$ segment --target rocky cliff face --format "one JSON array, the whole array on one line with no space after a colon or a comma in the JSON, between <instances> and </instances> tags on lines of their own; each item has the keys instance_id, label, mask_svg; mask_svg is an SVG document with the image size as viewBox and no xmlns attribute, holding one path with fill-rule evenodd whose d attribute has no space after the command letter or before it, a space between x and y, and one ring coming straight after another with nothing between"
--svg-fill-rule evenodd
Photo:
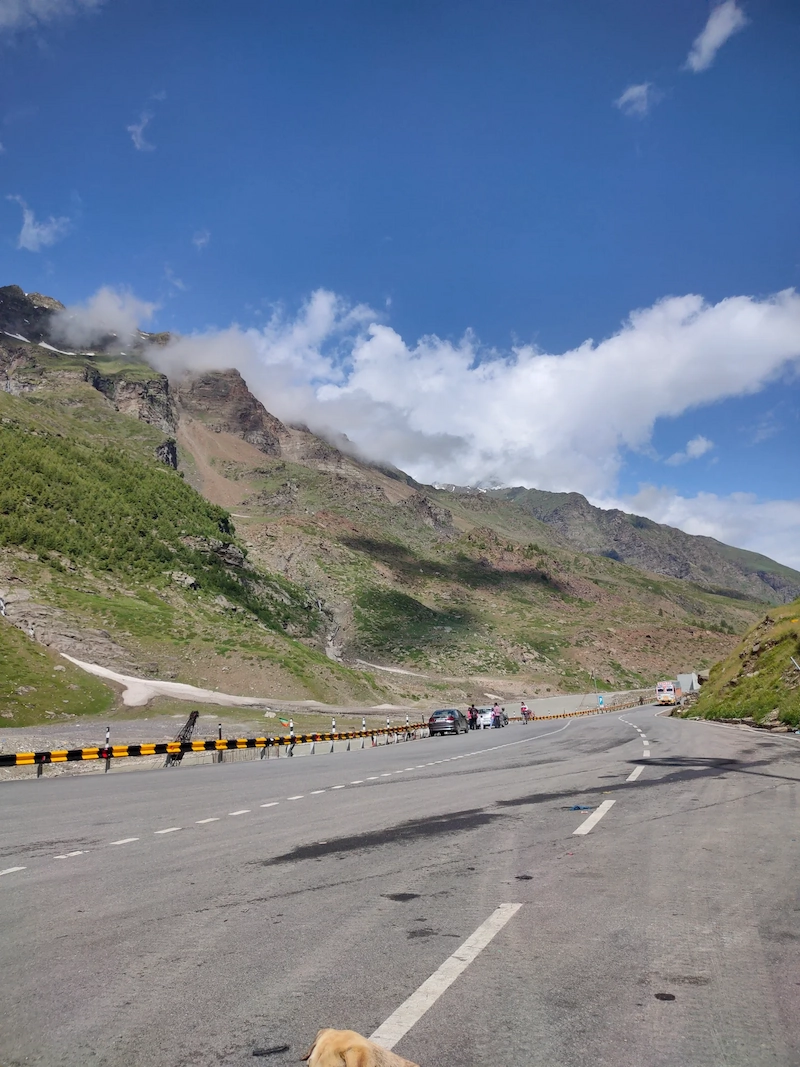
<instances>
[{"instance_id":1,"label":"rocky cliff face","mask_svg":"<svg viewBox=\"0 0 800 1067\"><path fill-rule=\"evenodd\" d=\"M177 413L170 389L169 382L166 376L153 371L149 377L127 377L124 372L112 377L106 378L99 374L91 380L91 384L110 399L119 412L142 420L158 427L168 434L174 434L177 424Z\"/></svg>"},{"instance_id":2,"label":"rocky cliff face","mask_svg":"<svg viewBox=\"0 0 800 1067\"><path fill-rule=\"evenodd\" d=\"M173 383L179 410L183 413L199 420L216 432L226 432L241 438L269 456L281 456L281 438L289 433L283 423L269 413L250 391L238 371L231 369L187 376Z\"/></svg>"}]
</instances>

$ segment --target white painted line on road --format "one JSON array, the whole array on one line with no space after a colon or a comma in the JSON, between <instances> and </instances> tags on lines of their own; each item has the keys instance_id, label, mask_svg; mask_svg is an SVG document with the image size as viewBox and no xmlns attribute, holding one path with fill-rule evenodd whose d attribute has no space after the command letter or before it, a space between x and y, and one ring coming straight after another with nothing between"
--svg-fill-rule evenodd
<instances>
[{"instance_id":1,"label":"white painted line on road","mask_svg":"<svg viewBox=\"0 0 800 1067\"><path fill-rule=\"evenodd\" d=\"M363 781L365 780L356 780L349 783L352 785L363 784Z\"/></svg>"},{"instance_id":2,"label":"white painted line on road","mask_svg":"<svg viewBox=\"0 0 800 1067\"><path fill-rule=\"evenodd\" d=\"M642 754L642 758L649 758L651 754L649 750L650 749L644 749L643 753Z\"/></svg>"},{"instance_id":3,"label":"white painted line on road","mask_svg":"<svg viewBox=\"0 0 800 1067\"><path fill-rule=\"evenodd\" d=\"M601 803L597 809L573 832L573 835L584 835L588 834L610 809L614 804L615 800L608 800Z\"/></svg>"},{"instance_id":4,"label":"white painted line on road","mask_svg":"<svg viewBox=\"0 0 800 1067\"><path fill-rule=\"evenodd\" d=\"M384 772L380 774L380 777L386 777L391 776L391 772Z\"/></svg>"},{"instance_id":5,"label":"white painted line on road","mask_svg":"<svg viewBox=\"0 0 800 1067\"><path fill-rule=\"evenodd\" d=\"M54 858L56 859L62 860L64 859L85 854L84 850L76 850L63 855L59 855Z\"/></svg>"},{"instance_id":6,"label":"white painted line on road","mask_svg":"<svg viewBox=\"0 0 800 1067\"><path fill-rule=\"evenodd\" d=\"M158 835L171 833L176 832L182 829L181 827L172 827L161 830L153 832Z\"/></svg>"},{"instance_id":7,"label":"white painted line on road","mask_svg":"<svg viewBox=\"0 0 800 1067\"><path fill-rule=\"evenodd\" d=\"M647 740L643 740L643 744L646 748L650 746L650 742Z\"/></svg>"},{"instance_id":8,"label":"white painted line on road","mask_svg":"<svg viewBox=\"0 0 800 1067\"><path fill-rule=\"evenodd\" d=\"M207 824L216 821L220 821L218 817L210 817L200 820L196 820L197 824Z\"/></svg>"},{"instance_id":9,"label":"white painted line on road","mask_svg":"<svg viewBox=\"0 0 800 1067\"><path fill-rule=\"evenodd\" d=\"M229 816L236 816L248 813L250 813L251 809L241 809L229 813Z\"/></svg>"},{"instance_id":10,"label":"white painted line on road","mask_svg":"<svg viewBox=\"0 0 800 1067\"><path fill-rule=\"evenodd\" d=\"M310 795L318 795L326 792L326 790L324 789L317 789L319 790L315 790L311 791Z\"/></svg>"},{"instance_id":11,"label":"white painted line on road","mask_svg":"<svg viewBox=\"0 0 800 1067\"><path fill-rule=\"evenodd\" d=\"M412 767L408 767L403 770L407 771L410 771L416 768Z\"/></svg>"},{"instance_id":12,"label":"white painted line on road","mask_svg":"<svg viewBox=\"0 0 800 1067\"><path fill-rule=\"evenodd\" d=\"M120 845L134 842L140 839L137 837L130 837L110 842L111 845Z\"/></svg>"},{"instance_id":13,"label":"white painted line on road","mask_svg":"<svg viewBox=\"0 0 800 1067\"><path fill-rule=\"evenodd\" d=\"M367 781L374 780L378 780L379 778L379 776L368 776L366 780Z\"/></svg>"},{"instance_id":14,"label":"white painted line on road","mask_svg":"<svg viewBox=\"0 0 800 1067\"><path fill-rule=\"evenodd\" d=\"M633 782L639 777L643 770L643 765L639 765L633 770L626 780L628 782Z\"/></svg>"},{"instance_id":15,"label":"white painted line on road","mask_svg":"<svg viewBox=\"0 0 800 1067\"><path fill-rule=\"evenodd\" d=\"M304 797L304 795L294 795L296 796L291 796L286 799L290 801L294 801L305 798Z\"/></svg>"},{"instance_id":16,"label":"white painted line on road","mask_svg":"<svg viewBox=\"0 0 800 1067\"><path fill-rule=\"evenodd\" d=\"M519 903L506 903L500 905L478 929L371 1035L371 1039L386 1049L392 1049L452 984L523 905Z\"/></svg>"},{"instance_id":17,"label":"white painted line on road","mask_svg":"<svg viewBox=\"0 0 800 1067\"><path fill-rule=\"evenodd\" d=\"M280 803L278 802L270 802L260 805L263 808L269 808L275 806L276 806Z\"/></svg>"},{"instance_id":18,"label":"white painted line on road","mask_svg":"<svg viewBox=\"0 0 800 1067\"><path fill-rule=\"evenodd\" d=\"M332 787L331 788L335 790L342 789L346 788L346 786L342 784L338 785L336 785Z\"/></svg>"},{"instance_id":19,"label":"white painted line on road","mask_svg":"<svg viewBox=\"0 0 800 1067\"><path fill-rule=\"evenodd\" d=\"M0 871L0 876L1 876L21 871L27 868L23 866L14 866Z\"/></svg>"}]
</instances>

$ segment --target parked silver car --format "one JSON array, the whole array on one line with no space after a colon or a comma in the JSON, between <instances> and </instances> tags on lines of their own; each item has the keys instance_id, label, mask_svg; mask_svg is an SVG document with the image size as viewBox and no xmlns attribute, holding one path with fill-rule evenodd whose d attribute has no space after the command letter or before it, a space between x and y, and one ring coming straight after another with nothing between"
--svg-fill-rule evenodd
<instances>
[{"instance_id":1,"label":"parked silver car","mask_svg":"<svg viewBox=\"0 0 800 1067\"><path fill-rule=\"evenodd\" d=\"M429 719L428 726L430 735L450 733L456 734L469 732L469 724L464 714L457 709L441 709L434 712Z\"/></svg>"},{"instance_id":2,"label":"parked silver car","mask_svg":"<svg viewBox=\"0 0 800 1067\"><path fill-rule=\"evenodd\" d=\"M482 707L477 709L478 713L477 727L480 729L491 728L493 725L493 707ZM501 709L500 720L500 727L507 726L509 721L505 711Z\"/></svg>"}]
</instances>

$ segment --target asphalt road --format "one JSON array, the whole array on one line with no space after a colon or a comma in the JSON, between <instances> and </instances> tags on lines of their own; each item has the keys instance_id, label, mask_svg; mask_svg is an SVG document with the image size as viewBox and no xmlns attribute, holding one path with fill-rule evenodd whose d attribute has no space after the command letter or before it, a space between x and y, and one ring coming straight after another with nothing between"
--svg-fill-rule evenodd
<instances>
[{"instance_id":1,"label":"asphalt road","mask_svg":"<svg viewBox=\"0 0 800 1067\"><path fill-rule=\"evenodd\" d=\"M658 716L651 708L308 758L127 774L19 781L0 785L0 1064L143 1067L298 1062L319 1026L348 1027L370 1035L412 997L395 1051L426 1067L721 1067L796 1067L800 1062L800 880L798 868L800 745L796 740ZM428 1010L422 1013L412 995L426 982ZM287 1044L290 1049L254 1061L253 1052ZM462 944L495 920L494 936Z\"/></svg>"}]
</instances>

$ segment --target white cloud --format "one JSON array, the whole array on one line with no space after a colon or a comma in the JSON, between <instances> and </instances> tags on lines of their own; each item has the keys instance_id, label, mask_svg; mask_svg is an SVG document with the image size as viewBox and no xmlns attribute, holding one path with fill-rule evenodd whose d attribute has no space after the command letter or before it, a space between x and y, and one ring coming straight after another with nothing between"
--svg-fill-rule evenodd
<instances>
[{"instance_id":1,"label":"white cloud","mask_svg":"<svg viewBox=\"0 0 800 1067\"><path fill-rule=\"evenodd\" d=\"M554 490L582 492L597 500L613 498L625 452L649 450L655 422L730 397L752 395L800 364L800 295L791 289L763 299L737 295L710 305L697 295L666 298L632 313L617 332L597 343L590 339L569 351L551 354L523 344L502 352L485 348L469 330L456 342L429 335L409 343L384 320L385 316L364 305L351 305L330 291L317 290L295 315L278 308L264 328L246 330L236 327L182 338L154 354L162 371L237 367L267 408L286 421L302 422L321 433L346 434L363 455L397 464L422 482L482 485L522 485ZM715 537L743 544L741 528L725 519L745 497L734 497L717 512ZM711 443L700 436L686 446L687 459L706 453ZM674 522L684 523L676 506Z\"/></svg>"},{"instance_id":2,"label":"white cloud","mask_svg":"<svg viewBox=\"0 0 800 1067\"><path fill-rule=\"evenodd\" d=\"M181 292L185 292L188 291L188 287L185 282L177 276L169 265L165 265L165 271L164 269L165 279L172 288Z\"/></svg>"},{"instance_id":3,"label":"white cloud","mask_svg":"<svg viewBox=\"0 0 800 1067\"><path fill-rule=\"evenodd\" d=\"M749 21L736 0L724 0L713 8L704 28L694 41L686 61L684 68L696 73L704 71L712 65L718 51L732 35L744 28Z\"/></svg>"},{"instance_id":4,"label":"white cloud","mask_svg":"<svg viewBox=\"0 0 800 1067\"><path fill-rule=\"evenodd\" d=\"M738 493L722 496L711 493L700 493L692 497L683 497L673 489L647 485L641 487L637 494L618 501L595 501L605 507L616 506L651 518L656 521L680 528L689 533L709 536L726 543L756 551L800 570L800 499L772 500L759 500L754 494Z\"/></svg>"},{"instance_id":5,"label":"white cloud","mask_svg":"<svg viewBox=\"0 0 800 1067\"><path fill-rule=\"evenodd\" d=\"M651 82L634 84L627 87L620 97L613 101L615 106L628 116L643 117L647 115L650 110L663 96L660 92Z\"/></svg>"},{"instance_id":6,"label":"white cloud","mask_svg":"<svg viewBox=\"0 0 800 1067\"><path fill-rule=\"evenodd\" d=\"M678 466L691 460L700 458L714 447L714 443L702 435L698 435L688 442L684 451L672 454L665 462L669 465Z\"/></svg>"},{"instance_id":7,"label":"white cloud","mask_svg":"<svg viewBox=\"0 0 800 1067\"><path fill-rule=\"evenodd\" d=\"M207 229L199 230L193 235L192 242L198 251L202 251L209 244L211 235Z\"/></svg>"},{"instance_id":8,"label":"white cloud","mask_svg":"<svg viewBox=\"0 0 800 1067\"><path fill-rule=\"evenodd\" d=\"M21 208L23 220L17 243L17 249L25 249L32 252L38 252L44 247L51 246L64 237L71 229L71 220L67 217L51 217L44 221L37 221L34 214L22 197L15 195L9 195L6 199L18 203Z\"/></svg>"},{"instance_id":9,"label":"white cloud","mask_svg":"<svg viewBox=\"0 0 800 1067\"><path fill-rule=\"evenodd\" d=\"M276 312L267 328L242 333L253 351L242 368L268 408L279 416L346 433L367 454L395 462L422 480L474 484L521 484L600 495L613 490L624 451L647 449L655 421L725 398L755 393L800 357L800 295L791 289L765 300L736 296L708 306L699 296L670 297L632 314L619 331L597 344L590 340L570 351L552 355L525 344L502 353L485 349L469 331L457 342L427 335L411 345L369 308L351 308L333 294L319 290L294 318Z\"/></svg>"},{"instance_id":10,"label":"white cloud","mask_svg":"<svg viewBox=\"0 0 800 1067\"><path fill-rule=\"evenodd\" d=\"M53 21L96 9L103 4L105 0L0 0L0 32L22 30L36 27Z\"/></svg>"},{"instance_id":11,"label":"white cloud","mask_svg":"<svg viewBox=\"0 0 800 1067\"><path fill-rule=\"evenodd\" d=\"M123 344L136 337L139 326L148 321L156 309L155 304L140 300L128 292L121 292L104 286L86 304L71 306L53 315L51 331L53 337L79 348L89 346L110 334L116 335Z\"/></svg>"},{"instance_id":12,"label":"white cloud","mask_svg":"<svg viewBox=\"0 0 800 1067\"><path fill-rule=\"evenodd\" d=\"M144 135L144 131L154 116L151 111L143 111L141 115L138 123L134 123L126 127L127 132L129 132L135 148L139 151L153 151L155 146L147 141Z\"/></svg>"}]
</instances>

